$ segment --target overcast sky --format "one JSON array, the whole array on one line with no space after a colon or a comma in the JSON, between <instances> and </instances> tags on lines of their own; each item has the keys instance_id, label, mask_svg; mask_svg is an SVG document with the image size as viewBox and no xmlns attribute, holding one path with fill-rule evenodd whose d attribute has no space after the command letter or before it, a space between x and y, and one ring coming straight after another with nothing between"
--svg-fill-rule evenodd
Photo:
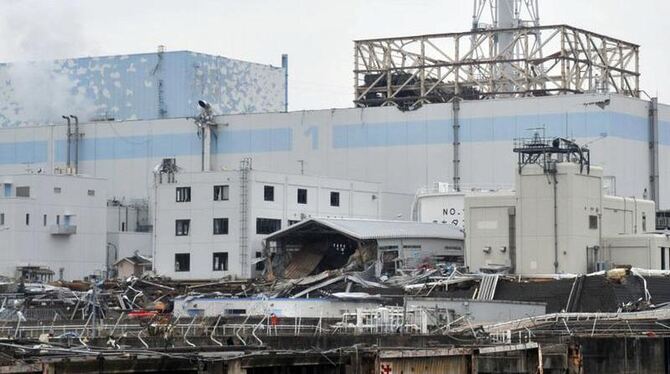
<instances>
[{"instance_id":1,"label":"overcast sky","mask_svg":"<svg viewBox=\"0 0 670 374\"><path fill-rule=\"evenodd\" d=\"M349 107L353 96L353 39L462 31L470 30L473 0L183 0L0 0L0 61L9 61L152 52L161 43L169 50L190 50L279 66L281 53L289 53L289 110ZM541 24L565 23L640 44L641 88L653 95L658 92L661 102L670 102L670 68L667 60L670 55L669 0L540 0Z\"/></svg>"}]
</instances>

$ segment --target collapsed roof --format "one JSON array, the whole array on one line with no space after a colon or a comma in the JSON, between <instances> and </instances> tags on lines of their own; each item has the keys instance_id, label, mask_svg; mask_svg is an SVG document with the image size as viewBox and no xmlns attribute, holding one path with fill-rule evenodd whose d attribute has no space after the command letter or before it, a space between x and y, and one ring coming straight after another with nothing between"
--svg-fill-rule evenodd
<instances>
[{"instance_id":1,"label":"collapsed roof","mask_svg":"<svg viewBox=\"0 0 670 374\"><path fill-rule=\"evenodd\" d=\"M409 221L379 220L344 218L309 218L270 235L265 239L269 241L278 241L290 235L303 235L326 234L336 232L355 240L393 239L402 238L464 239L464 234L456 227L448 224L424 223Z\"/></svg>"},{"instance_id":2,"label":"collapsed roof","mask_svg":"<svg viewBox=\"0 0 670 374\"><path fill-rule=\"evenodd\" d=\"M282 278L287 279L294 279L334 270L345 272L350 271L362 271L378 260L378 240L421 240L425 239L456 242L454 246L447 246L444 242L437 252L441 255L462 255L463 234L457 227L447 224L425 223L406 221L394 221L342 218L310 218L270 235L266 239L267 254L271 259L266 275L268 279ZM421 246L414 245L414 261L409 266L416 266L434 263L436 252L434 248L421 250ZM403 244L395 245L395 254L387 261L400 263L399 254L404 248Z\"/></svg>"}]
</instances>

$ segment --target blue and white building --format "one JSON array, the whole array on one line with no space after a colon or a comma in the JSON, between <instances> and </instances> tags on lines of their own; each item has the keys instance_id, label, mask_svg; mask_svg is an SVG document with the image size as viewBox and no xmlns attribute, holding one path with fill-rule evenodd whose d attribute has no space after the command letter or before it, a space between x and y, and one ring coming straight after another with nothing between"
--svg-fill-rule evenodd
<instances>
[{"instance_id":1,"label":"blue and white building","mask_svg":"<svg viewBox=\"0 0 670 374\"><path fill-rule=\"evenodd\" d=\"M202 99L210 103L216 114L285 111L286 57L282 59L284 67L277 67L188 51L160 51L151 53L79 58L52 61L0 64L0 127L60 123L62 115L74 114L87 121L104 120L146 120L187 117L198 114L197 102Z\"/></svg>"}]
</instances>

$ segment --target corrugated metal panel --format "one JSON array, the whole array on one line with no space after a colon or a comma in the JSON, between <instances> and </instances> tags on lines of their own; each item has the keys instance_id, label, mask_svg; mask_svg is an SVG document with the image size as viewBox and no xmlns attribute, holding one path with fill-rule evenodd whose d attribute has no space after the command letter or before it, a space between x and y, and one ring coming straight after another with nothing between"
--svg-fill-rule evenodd
<instances>
[{"instance_id":1,"label":"corrugated metal panel","mask_svg":"<svg viewBox=\"0 0 670 374\"><path fill-rule=\"evenodd\" d=\"M304 250L294 254L289 265L285 268L283 276L285 278L292 279L296 279L304 277L312 273L316 267L323 258L326 253L320 253Z\"/></svg>"}]
</instances>

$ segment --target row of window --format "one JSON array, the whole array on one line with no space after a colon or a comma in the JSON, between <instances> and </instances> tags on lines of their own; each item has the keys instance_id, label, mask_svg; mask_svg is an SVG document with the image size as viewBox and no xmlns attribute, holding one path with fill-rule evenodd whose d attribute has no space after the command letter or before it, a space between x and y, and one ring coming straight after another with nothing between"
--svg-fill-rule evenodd
<instances>
[{"instance_id":1,"label":"row of window","mask_svg":"<svg viewBox=\"0 0 670 374\"><path fill-rule=\"evenodd\" d=\"M281 229L281 219L257 218L256 223L256 234L270 234ZM229 232L229 218L213 218L213 235L227 235ZM190 232L190 227L191 219L179 219L175 221L175 236L188 236ZM298 222L289 220L289 226Z\"/></svg>"},{"instance_id":2,"label":"row of window","mask_svg":"<svg viewBox=\"0 0 670 374\"><path fill-rule=\"evenodd\" d=\"M213 201L225 201L229 200L229 185L214 185L213 188ZM176 187L176 202L191 202L191 187Z\"/></svg>"},{"instance_id":3,"label":"row of window","mask_svg":"<svg viewBox=\"0 0 670 374\"><path fill-rule=\"evenodd\" d=\"M217 185L213 187L213 201L225 201L229 200L229 185ZM191 187L176 187L176 202L191 202ZM275 201L275 190L274 186L264 185L264 201ZM307 204L308 198L308 190L303 188L297 188L297 204ZM334 207L340 207L340 193L335 191L330 191L330 205Z\"/></svg>"},{"instance_id":4,"label":"row of window","mask_svg":"<svg viewBox=\"0 0 670 374\"><path fill-rule=\"evenodd\" d=\"M298 188L296 200L298 204L307 204L308 200L308 190L304 188ZM264 185L264 201L274 201L274 186ZM340 207L340 193L335 191L330 191L330 205L334 207Z\"/></svg>"},{"instance_id":5,"label":"row of window","mask_svg":"<svg viewBox=\"0 0 670 374\"><path fill-rule=\"evenodd\" d=\"M6 225L5 224L5 213L0 213L0 226ZM25 217L25 225L28 226L30 225L30 214L26 212ZM46 213L43 216L43 226L47 226L48 217ZM60 225L60 215L56 215L56 225ZM66 219L65 225L69 224L70 216L65 215L65 221Z\"/></svg>"},{"instance_id":6,"label":"row of window","mask_svg":"<svg viewBox=\"0 0 670 374\"><path fill-rule=\"evenodd\" d=\"M16 197L22 197L29 198L30 196L30 186L17 186L15 190L15 193ZM56 194L60 194L62 192L62 188L57 186L53 188L53 192ZM87 191L87 195L90 196L95 196L95 190L91 189L90 189L88 190ZM7 184L5 185L11 188L11 185ZM7 191L6 191L5 195L8 195Z\"/></svg>"},{"instance_id":7,"label":"row of window","mask_svg":"<svg viewBox=\"0 0 670 374\"><path fill-rule=\"evenodd\" d=\"M228 252L213 252L212 255L212 271L228 271ZM190 271L190 261L191 257L190 253L175 253L175 272L186 272ZM264 268L264 264L262 261L258 261L255 267L257 271L262 271ZM262 256L261 252L256 252L256 258L260 258Z\"/></svg>"},{"instance_id":8,"label":"row of window","mask_svg":"<svg viewBox=\"0 0 670 374\"><path fill-rule=\"evenodd\" d=\"M228 234L229 228L229 222L228 218L213 218L213 235L224 235ZM188 236L190 231L190 219L180 219L175 221L175 236Z\"/></svg>"}]
</instances>

